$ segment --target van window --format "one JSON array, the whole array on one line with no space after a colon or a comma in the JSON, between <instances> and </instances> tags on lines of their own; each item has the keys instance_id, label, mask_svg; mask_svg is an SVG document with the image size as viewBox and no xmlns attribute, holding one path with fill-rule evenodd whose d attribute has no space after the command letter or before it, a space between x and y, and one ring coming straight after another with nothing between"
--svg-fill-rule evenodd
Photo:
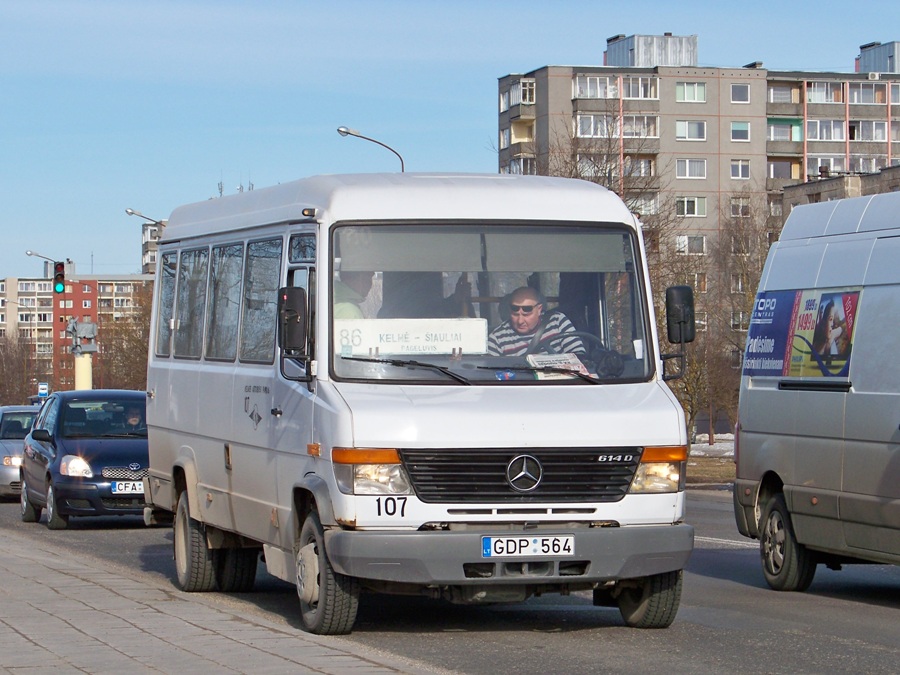
<instances>
[{"instance_id":1,"label":"van window","mask_svg":"<svg viewBox=\"0 0 900 675\"><path fill-rule=\"evenodd\" d=\"M633 234L621 227L498 224L424 223L400 225L349 225L335 228L333 248L332 335L333 371L337 377L452 383L460 380L507 383L533 382L584 383L581 379L539 370L542 366L578 367L603 380L647 379L651 370L647 346L647 309L637 277L636 242ZM518 304L519 322L515 323L511 303L523 287L532 288ZM387 360L428 362L428 366L383 363ZM520 320L525 311L532 322Z\"/></svg>"},{"instance_id":2,"label":"van window","mask_svg":"<svg viewBox=\"0 0 900 675\"><path fill-rule=\"evenodd\" d=\"M182 252L178 277L176 312L177 320L174 341L174 357L200 358L201 353L206 305L208 258L208 249L203 249Z\"/></svg>"},{"instance_id":3,"label":"van window","mask_svg":"<svg viewBox=\"0 0 900 675\"><path fill-rule=\"evenodd\" d=\"M243 244L230 245L213 247L210 277L210 294L207 327L206 358L217 359L233 361L236 356L240 311Z\"/></svg>"},{"instance_id":4,"label":"van window","mask_svg":"<svg viewBox=\"0 0 900 675\"><path fill-rule=\"evenodd\" d=\"M243 312L241 324L240 357L241 361L262 362L269 363L273 361L277 320L277 290L279 286L280 270L283 241L279 238L249 243L247 248L246 267L243 290Z\"/></svg>"},{"instance_id":5,"label":"van window","mask_svg":"<svg viewBox=\"0 0 900 675\"><path fill-rule=\"evenodd\" d=\"M177 253L172 252L162 255L159 271L159 297L157 323L156 352L157 356L169 356L175 295L175 277L177 265Z\"/></svg>"}]
</instances>

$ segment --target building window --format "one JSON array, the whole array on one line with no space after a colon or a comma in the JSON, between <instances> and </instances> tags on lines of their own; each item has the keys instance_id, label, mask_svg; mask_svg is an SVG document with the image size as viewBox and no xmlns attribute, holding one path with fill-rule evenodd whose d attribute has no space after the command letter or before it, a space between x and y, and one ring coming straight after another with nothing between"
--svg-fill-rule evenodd
<instances>
[{"instance_id":1,"label":"building window","mask_svg":"<svg viewBox=\"0 0 900 675\"><path fill-rule=\"evenodd\" d=\"M510 134L511 136L510 128L500 129L499 141L500 149L507 149L510 144Z\"/></svg>"},{"instance_id":2,"label":"building window","mask_svg":"<svg viewBox=\"0 0 900 675\"><path fill-rule=\"evenodd\" d=\"M676 123L676 140L701 141L706 141L706 122L702 120L678 120Z\"/></svg>"},{"instance_id":3,"label":"building window","mask_svg":"<svg viewBox=\"0 0 900 675\"><path fill-rule=\"evenodd\" d=\"M749 314L746 312L737 310L733 310L731 314L731 329L739 331L744 331L748 330L749 324Z\"/></svg>"},{"instance_id":4,"label":"building window","mask_svg":"<svg viewBox=\"0 0 900 675\"><path fill-rule=\"evenodd\" d=\"M749 288L747 280L745 275L735 273L731 275L731 292L739 294L746 293Z\"/></svg>"},{"instance_id":5,"label":"building window","mask_svg":"<svg viewBox=\"0 0 900 675\"><path fill-rule=\"evenodd\" d=\"M731 349L731 367L737 370L741 369L743 364L743 352L738 349Z\"/></svg>"},{"instance_id":6,"label":"building window","mask_svg":"<svg viewBox=\"0 0 900 675\"><path fill-rule=\"evenodd\" d=\"M769 103L793 103L792 89L791 85L772 84L768 86L767 95L767 99Z\"/></svg>"},{"instance_id":7,"label":"building window","mask_svg":"<svg viewBox=\"0 0 900 675\"><path fill-rule=\"evenodd\" d=\"M708 316L707 312L703 311L695 312L695 327L697 332L703 332L707 330L708 322Z\"/></svg>"},{"instance_id":8,"label":"building window","mask_svg":"<svg viewBox=\"0 0 900 675\"><path fill-rule=\"evenodd\" d=\"M622 132L624 137L639 138L658 138L658 117L650 115L623 115Z\"/></svg>"},{"instance_id":9,"label":"building window","mask_svg":"<svg viewBox=\"0 0 900 675\"><path fill-rule=\"evenodd\" d=\"M71 309L73 306L72 300L60 300L58 305L60 309Z\"/></svg>"},{"instance_id":10,"label":"building window","mask_svg":"<svg viewBox=\"0 0 900 675\"><path fill-rule=\"evenodd\" d=\"M36 289L35 282L18 281L18 290L21 294L21 292L34 292Z\"/></svg>"},{"instance_id":11,"label":"building window","mask_svg":"<svg viewBox=\"0 0 900 675\"><path fill-rule=\"evenodd\" d=\"M510 98L508 90L501 93L499 99L499 112L501 113L506 112L509 108L509 102Z\"/></svg>"},{"instance_id":12,"label":"building window","mask_svg":"<svg viewBox=\"0 0 900 675\"><path fill-rule=\"evenodd\" d=\"M885 104L887 95L885 84L876 82L850 82L848 89L848 99L851 104Z\"/></svg>"},{"instance_id":13,"label":"building window","mask_svg":"<svg viewBox=\"0 0 900 675\"><path fill-rule=\"evenodd\" d=\"M705 255L705 235L678 235L676 238L676 253L686 255Z\"/></svg>"},{"instance_id":14,"label":"building window","mask_svg":"<svg viewBox=\"0 0 900 675\"><path fill-rule=\"evenodd\" d=\"M622 77L622 88L623 98L628 99L658 99L657 88L657 77Z\"/></svg>"},{"instance_id":15,"label":"building window","mask_svg":"<svg viewBox=\"0 0 900 675\"><path fill-rule=\"evenodd\" d=\"M731 162L731 179L750 179L750 161L747 159L733 159Z\"/></svg>"},{"instance_id":16,"label":"building window","mask_svg":"<svg viewBox=\"0 0 900 675\"><path fill-rule=\"evenodd\" d=\"M659 232L656 230L644 230L643 233L645 248L648 253L658 253L660 249L659 241L660 242Z\"/></svg>"},{"instance_id":17,"label":"building window","mask_svg":"<svg viewBox=\"0 0 900 675\"><path fill-rule=\"evenodd\" d=\"M807 157L807 175L818 175L822 173L840 173L846 171L845 157L842 155L824 155L820 156L815 155Z\"/></svg>"},{"instance_id":18,"label":"building window","mask_svg":"<svg viewBox=\"0 0 900 675\"><path fill-rule=\"evenodd\" d=\"M82 308L84 309L88 309L92 307L92 301L88 299L84 299L82 302Z\"/></svg>"},{"instance_id":19,"label":"building window","mask_svg":"<svg viewBox=\"0 0 900 675\"><path fill-rule=\"evenodd\" d=\"M807 82L807 101L810 103L839 103L843 102L843 88L840 82L817 81Z\"/></svg>"},{"instance_id":20,"label":"building window","mask_svg":"<svg viewBox=\"0 0 900 675\"><path fill-rule=\"evenodd\" d=\"M519 175L536 175L537 173L536 161L534 157L519 157L511 159L508 168L508 173Z\"/></svg>"},{"instance_id":21,"label":"building window","mask_svg":"<svg viewBox=\"0 0 900 675\"><path fill-rule=\"evenodd\" d=\"M706 179L706 159L676 159L676 177L688 179Z\"/></svg>"},{"instance_id":22,"label":"building window","mask_svg":"<svg viewBox=\"0 0 900 675\"><path fill-rule=\"evenodd\" d=\"M868 156L850 155L849 171L859 173L875 173L887 166L887 156Z\"/></svg>"},{"instance_id":23,"label":"building window","mask_svg":"<svg viewBox=\"0 0 900 675\"><path fill-rule=\"evenodd\" d=\"M576 136L583 138L597 138L618 137L618 127L616 119L612 115L592 114L580 114L576 116Z\"/></svg>"},{"instance_id":24,"label":"building window","mask_svg":"<svg viewBox=\"0 0 900 675\"><path fill-rule=\"evenodd\" d=\"M767 140L772 141L790 141L794 140L793 133L794 124L783 122L770 121L767 125Z\"/></svg>"},{"instance_id":25,"label":"building window","mask_svg":"<svg viewBox=\"0 0 900 675\"><path fill-rule=\"evenodd\" d=\"M750 103L750 88L749 84L745 84L731 84L731 103Z\"/></svg>"},{"instance_id":26,"label":"building window","mask_svg":"<svg viewBox=\"0 0 900 675\"><path fill-rule=\"evenodd\" d=\"M701 294L707 293L707 274L703 272L698 272L689 274L685 280L685 284L692 286L696 293Z\"/></svg>"},{"instance_id":27,"label":"building window","mask_svg":"<svg viewBox=\"0 0 900 675\"><path fill-rule=\"evenodd\" d=\"M624 157L624 174L628 177L651 177L655 175L654 168L654 164L652 158L629 156Z\"/></svg>"},{"instance_id":28,"label":"building window","mask_svg":"<svg viewBox=\"0 0 900 675\"><path fill-rule=\"evenodd\" d=\"M688 103L702 103L706 102L706 82L676 82L676 101Z\"/></svg>"},{"instance_id":29,"label":"building window","mask_svg":"<svg viewBox=\"0 0 900 675\"><path fill-rule=\"evenodd\" d=\"M536 89L536 84L534 79L526 79L521 81L521 104L533 105L535 103Z\"/></svg>"},{"instance_id":30,"label":"building window","mask_svg":"<svg viewBox=\"0 0 900 675\"><path fill-rule=\"evenodd\" d=\"M809 119L806 125L808 140L823 141L845 141L844 124L842 120L823 120Z\"/></svg>"},{"instance_id":31,"label":"building window","mask_svg":"<svg viewBox=\"0 0 900 675\"><path fill-rule=\"evenodd\" d=\"M735 197L730 199L731 211L731 216L735 218L746 218L750 216L750 209L749 198L743 197Z\"/></svg>"},{"instance_id":32,"label":"building window","mask_svg":"<svg viewBox=\"0 0 900 675\"><path fill-rule=\"evenodd\" d=\"M769 160L767 166L767 174L768 178L779 179L792 179L792 164L790 160L778 160Z\"/></svg>"},{"instance_id":33,"label":"building window","mask_svg":"<svg viewBox=\"0 0 900 675\"><path fill-rule=\"evenodd\" d=\"M706 206L706 197L683 196L681 197L676 197L676 215L682 217L704 217L707 215Z\"/></svg>"},{"instance_id":34,"label":"building window","mask_svg":"<svg viewBox=\"0 0 900 675\"><path fill-rule=\"evenodd\" d=\"M773 198L770 198L768 203L769 209L769 215L772 217L781 217L783 214L783 202L781 197L777 197Z\"/></svg>"},{"instance_id":35,"label":"building window","mask_svg":"<svg viewBox=\"0 0 900 675\"><path fill-rule=\"evenodd\" d=\"M749 235L732 235L731 240L731 250L733 255L748 255L750 250L750 239Z\"/></svg>"},{"instance_id":36,"label":"building window","mask_svg":"<svg viewBox=\"0 0 900 675\"><path fill-rule=\"evenodd\" d=\"M575 79L574 88L575 86L574 98L606 99L617 98L618 94L617 83L617 77L578 75Z\"/></svg>"},{"instance_id":37,"label":"building window","mask_svg":"<svg viewBox=\"0 0 900 675\"><path fill-rule=\"evenodd\" d=\"M736 121L731 122L731 141L745 142L750 140L750 122Z\"/></svg>"},{"instance_id":38,"label":"building window","mask_svg":"<svg viewBox=\"0 0 900 675\"><path fill-rule=\"evenodd\" d=\"M83 283L82 287L82 291L84 294L88 294L92 293L92 289L93 290L91 286Z\"/></svg>"},{"instance_id":39,"label":"building window","mask_svg":"<svg viewBox=\"0 0 900 675\"><path fill-rule=\"evenodd\" d=\"M865 120L850 120L849 125L848 136L850 141L887 141L887 124L885 121Z\"/></svg>"},{"instance_id":40,"label":"building window","mask_svg":"<svg viewBox=\"0 0 900 675\"><path fill-rule=\"evenodd\" d=\"M630 210L640 216L651 215L655 215L659 213L659 201L658 194L654 193L644 193L642 194L634 194L626 196L626 203L629 204Z\"/></svg>"}]
</instances>

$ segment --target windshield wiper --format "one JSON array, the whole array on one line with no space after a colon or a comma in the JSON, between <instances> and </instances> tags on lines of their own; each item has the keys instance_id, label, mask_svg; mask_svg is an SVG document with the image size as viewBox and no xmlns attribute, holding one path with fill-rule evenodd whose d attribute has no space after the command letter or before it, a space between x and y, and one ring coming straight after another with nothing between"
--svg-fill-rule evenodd
<instances>
[{"instance_id":1,"label":"windshield wiper","mask_svg":"<svg viewBox=\"0 0 900 675\"><path fill-rule=\"evenodd\" d=\"M347 360L374 363L381 363L399 367L407 367L428 369L440 372L462 384L471 386L471 382L465 377L451 371L449 368L435 364L411 360L395 359L388 359L361 357L351 357L343 356L342 359Z\"/></svg>"},{"instance_id":2,"label":"windshield wiper","mask_svg":"<svg viewBox=\"0 0 900 675\"><path fill-rule=\"evenodd\" d=\"M552 366L507 366L499 369L500 370L520 372L564 374L576 377L592 384L602 384L601 380L592 376L583 373L577 370ZM499 370L495 367L487 366L475 366L479 369L492 370Z\"/></svg>"}]
</instances>

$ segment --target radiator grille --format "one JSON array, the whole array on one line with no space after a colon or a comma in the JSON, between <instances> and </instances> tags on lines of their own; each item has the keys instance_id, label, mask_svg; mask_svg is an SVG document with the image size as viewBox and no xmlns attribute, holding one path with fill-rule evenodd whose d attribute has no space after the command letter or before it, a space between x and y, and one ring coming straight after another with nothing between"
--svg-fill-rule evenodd
<instances>
[{"instance_id":1,"label":"radiator grille","mask_svg":"<svg viewBox=\"0 0 900 675\"><path fill-rule=\"evenodd\" d=\"M641 448L623 447L619 448L574 448L484 449L457 449L401 450L400 455L419 498L426 503L471 503L476 502L525 504L551 502L614 502L624 498L640 459ZM512 460L521 455L528 455L538 460L542 471L541 480L535 489L526 493L516 491L507 480L507 468Z\"/></svg>"},{"instance_id":2,"label":"radiator grille","mask_svg":"<svg viewBox=\"0 0 900 675\"><path fill-rule=\"evenodd\" d=\"M143 468L135 471L130 469L127 467L104 467L101 471L102 477L117 480L141 480L148 475L149 472L147 468Z\"/></svg>"}]
</instances>

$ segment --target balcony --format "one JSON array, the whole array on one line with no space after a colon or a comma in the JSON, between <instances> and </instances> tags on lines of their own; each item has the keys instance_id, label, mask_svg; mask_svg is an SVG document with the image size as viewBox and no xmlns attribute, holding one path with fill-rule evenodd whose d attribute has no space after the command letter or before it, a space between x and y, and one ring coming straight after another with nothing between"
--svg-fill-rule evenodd
<instances>
[{"instance_id":1,"label":"balcony","mask_svg":"<svg viewBox=\"0 0 900 675\"><path fill-rule=\"evenodd\" d=\"M507 112L510 121L517 120L535 120L535 105L531 104L517 104L510 106Z\"/></svg>"}]
</instances>

